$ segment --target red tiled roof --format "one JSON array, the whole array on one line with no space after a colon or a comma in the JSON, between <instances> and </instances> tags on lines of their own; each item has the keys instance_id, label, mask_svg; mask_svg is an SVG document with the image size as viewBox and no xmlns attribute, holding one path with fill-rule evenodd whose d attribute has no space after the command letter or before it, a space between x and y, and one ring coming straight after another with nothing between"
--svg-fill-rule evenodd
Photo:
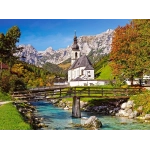
<instances>
[{"instance_id":1,"label":"red tiled roof","mask_svg":"<svg viewBox=\"0 0 150 150\"><path fill-rule=\"evenodd\" d=\"M8 65L7 65L3 63L1 65L1 61L0 64L0 69L8 69L9 68Z\"/></svg>"}]
</instances>

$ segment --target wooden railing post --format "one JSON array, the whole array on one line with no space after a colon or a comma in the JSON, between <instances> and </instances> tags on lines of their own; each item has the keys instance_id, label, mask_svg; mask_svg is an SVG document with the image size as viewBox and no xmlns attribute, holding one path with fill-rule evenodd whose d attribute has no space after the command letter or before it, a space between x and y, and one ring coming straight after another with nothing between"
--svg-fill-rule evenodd
<instances>
[{"instance_id":1,"label":"wooden railing post","mask_svg":"<svg viewBox=\"0 0 150 150\"><path fill-rule=\"evenodd\" d=\"M88 96L90 96L90 87L88 87Z\"/></svg>"},{"instance_id":2,"label":"wooden railing post","mask_svg":"<svg viewBox=\"0 0 150 150\"><path fill-rule=\"evenodd\" d=\"M60 98L61 96L61 87L60 89Z\"/></svg>"},{"instance_id":3,"label":"wooden railing post","mask_svg":"<svg viewBox=\"0 0 150 150\"><path fill-rule=\"evenodd\" d=\"M76 86L74 89L74 96L76 96Z\"/></svg>"}]
</instances>

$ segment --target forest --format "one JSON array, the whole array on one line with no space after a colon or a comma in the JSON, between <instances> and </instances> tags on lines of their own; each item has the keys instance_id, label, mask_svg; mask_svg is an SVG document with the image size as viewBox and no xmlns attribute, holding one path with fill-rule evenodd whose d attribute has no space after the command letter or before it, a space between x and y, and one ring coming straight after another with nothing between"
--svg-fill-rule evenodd
<instances>
[{"instance_id":1,"label":"forest","mask_svg":"<svg viewBox=\"0 0 150 150\"><path fill-rule=\"evenodd\" d=\"M23 50L22 49L20 46L19 49L16 45L17 42L19 42L19 39L21 35L21 31L20 30L17 26L14 26L10 28L5 35L2 33L0 33L0 62L1 66L0 73L0 87L2 92L9 92L17 90L22 90L33 87L46 86L50 86L52 83L55 76L55 74L53 73L51 73L45 69L37 67L34 65L28 64L25 62L19 60L19 58L14 55L16 53ZM7 69L3 69L2 65L8 66L8 68Z\"/></svg>"}]
</instances>

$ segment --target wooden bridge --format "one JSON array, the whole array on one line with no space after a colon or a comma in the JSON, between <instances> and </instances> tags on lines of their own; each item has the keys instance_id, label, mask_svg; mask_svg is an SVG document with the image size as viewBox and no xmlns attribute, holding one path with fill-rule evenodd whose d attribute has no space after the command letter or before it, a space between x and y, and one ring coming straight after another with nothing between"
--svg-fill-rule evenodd
<instances>
[{"instance_id":1,"label":"wooden bridge","mask_svg":"<svg viewBox=\"0 0 150 150\"><path fill-rule=\"evenodd\" d=\"M77 96L78 97L83 97L100 98L110 98L117 99L124 98L128 98L132 95L134 95L141 92L141 88L103 88L94 86L91 86L87 87L49 87L35 88L24 91L17 91L12 93L12 96L20 100L28 100L45 99L60 99L64 98Z\"/></svg>"},{"instance_id":2,"label":"wooden bridge","mask_svg":"<svg viewBox=\"0 0 150 150\"><path fill-rule=\"evenodd\" d=\"M84 98L88 97L87 98L91 97L92 98L97 98L116 99L127 99L132 95L133 95L137 94L141 92L141 88L103 88L99 86L98 87L94 86L84 87L67 87L63 86L65 87L46 87L30 89L25 91L17 91L12 93L12 96L17 99L20 100L30 100L28 101L47 99L61 99L71 97L73 98L73 102L72 115L75 117L81 117L80 108L80 98L84 97Z\"/></svg>"}]
</instances>

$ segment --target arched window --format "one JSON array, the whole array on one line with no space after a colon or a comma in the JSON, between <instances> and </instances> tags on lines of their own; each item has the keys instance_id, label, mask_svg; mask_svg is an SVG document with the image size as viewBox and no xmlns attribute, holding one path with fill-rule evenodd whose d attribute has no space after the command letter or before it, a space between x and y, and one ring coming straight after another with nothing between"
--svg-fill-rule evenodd
<instances>
[{"instance_id":1,"label":"arched window","mask_svg":"<svg viewBox=\"0 0 150 150\"><path fill-rule=\"evenodd\" d=\"M83 70L84 72L83 68L81 71L81 75L83 75Z\"/></svg>"},{"instance_id":2,"label":"arched window","mask_svg":"<svg viewBox=\"0 0 150 150\"><path fill-rule=\"evenodd\" d=\"M75 59L77 59L77 52L75 52Z\"/></svg>"}]
</instances>

